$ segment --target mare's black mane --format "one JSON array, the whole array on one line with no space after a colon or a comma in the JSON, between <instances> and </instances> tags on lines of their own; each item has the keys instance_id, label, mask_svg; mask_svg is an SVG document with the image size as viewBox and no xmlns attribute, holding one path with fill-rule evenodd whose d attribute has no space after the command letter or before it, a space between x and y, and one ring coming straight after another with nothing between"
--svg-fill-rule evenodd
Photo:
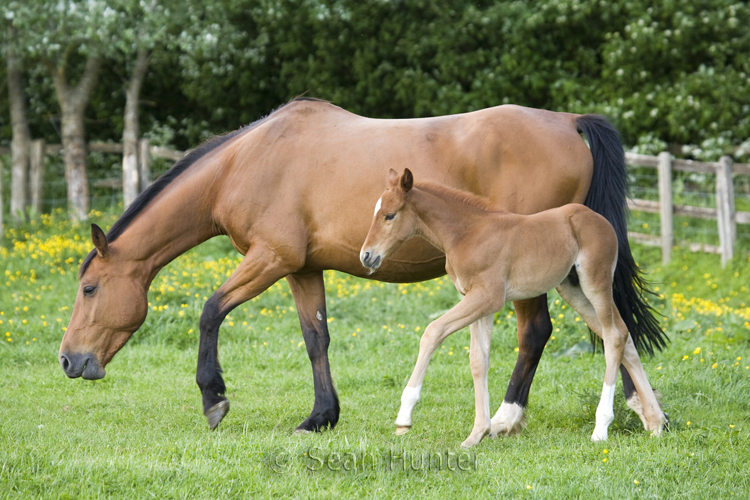
<instances>
[{"instance_id":1,"label":"mare's black mane","mask_svg":"<svg viewBox=\"0 0 750 500\"><path fill-rule=\"evenodd\" d=\"M142 211L173 181L204 155L246 131L256 127L274 113L290 103L303 100L310 101L319 101L321 100L305 97L298 97L274 110L268 115L239 129L224 135L213 137L191 151L171 167L166 173L161 176L137 197L110 229L107 234L108 243L115 241ZM82 277L96 254L96 250L92 250L83 261L78 274L79 279Z\"/></svg>"}]
</instances>

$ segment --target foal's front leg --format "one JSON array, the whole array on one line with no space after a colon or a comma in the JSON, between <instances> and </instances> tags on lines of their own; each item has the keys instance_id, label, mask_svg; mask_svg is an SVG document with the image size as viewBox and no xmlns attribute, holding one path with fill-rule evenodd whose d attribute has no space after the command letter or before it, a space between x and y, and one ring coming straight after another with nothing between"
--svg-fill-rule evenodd
<instances>
[{"instance_id":1,"label":"foal's front leg","mask_svg":"<svg viewBox=\"0 0 750 500\"><path fill-rule=\"evenodd\" d=\"M471 324L470 361L471 370L474 382L476 413L474 427L471 433L461 446L465 448L477 445L483 438L489 434L491 429L488 381L489 357L491 334L494 314L490 314Z\"/></svg>"},{"instance_id":2,"label":"foal's front leg","mask_svg":"<svg viewBox=\"0 0 750 500\"><path fill-rule=\"evenodd\" d=\"M435 351L447 336L473 323L480 318L494 311L495 299L480 288L476 287L466 294L460 302L444 315L428 325L420 341L420 347L417 362L401 398L401 406L396 421L396 435L404 434L410 430L412 423L412 415L413 409L419 399L428 364ZM497 309L501 308L502 304Z\"/></svg>"}]
</instances>

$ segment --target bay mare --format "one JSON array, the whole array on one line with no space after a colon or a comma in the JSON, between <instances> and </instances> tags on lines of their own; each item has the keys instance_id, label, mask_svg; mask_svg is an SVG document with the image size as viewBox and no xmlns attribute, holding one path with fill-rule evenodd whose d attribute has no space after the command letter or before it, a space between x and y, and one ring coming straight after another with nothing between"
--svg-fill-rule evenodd
<instances>
[{"instance_id":1,"label":"bay mare","mask_svg":"<svg viewBox=\"0 0 750 500\"><path fill-rule=\"evenodd\" d=\"M579 204L571 204L530 215L520 215L498 210L487 200L471 194L434 184L416 184L408 167L401 176L391 168L388 177L388 188L377 201L372 223L360 253L362 265L375 272L394 251L414 236L422 237L446 255L446 271L463 298L456 306L428 325L422 336L416 365L401 398L401 406L396 422L398 435L409 431L412 425L412 411L419 399L429 361L444 339L458 330L470 326L470 365L475 387L476 416L473 430L462 446L475 446L499 424L490 420L488 380L490 338L495 313L504 307L505 302L533 298L556 288L564 300L579 313L591 330L603 339L606 368L601 399L596 412L596 426L592 435L592 441L607 440L609 424L614 420L613 401L617 370L622 362L631 375L643 406L644 426L658 436L666 420L643 369L632 339L613 301L613 277L617 261L618 241L614 229L604 217Z\"/></svg>"},{"instance_id":2,"label":"bay mare","mask_svg":"<svg viewBox=\"0 0 750 500\"><path fill-rule=\"evenodd\" d=\"M369 276L359 262L359 252L370 225L370 216L360 208L373 205L385 188L384 179L391 165L407 163L420 178L482 195L510 212L530 214L572 202L585 203L612 222L618 234L620 256L615 279L615 300L637 346L650 351L666 342L642 296L641 284L627 242L625 221L627 180L622 149L616 130L601 117L551 112L514 106L502 106L464 114L423 119L387 120L359 117L327 102L298 98L249 126L214 139L193 150L139 196L107 233L92 225L93 249L79 270L80 283L69 325L60 345L59 360L68 377L102 378L107 364L143 322L147 313L147 290L155 275L174 258L215 235L226 235L245 259L205 304L200 321L200 339L196 379L210 427L215 429L229 408L218 358L218 327L229 312L285 277L291 288L313 372L315 399L311 413L297 428L307 432L337 425L339 404L330 372L323 270L330 269L388 282L414 282L444 275L445 256L424 240L409 242L375 273ZM518 320L519 356L503 404L517 410L504 423L504 433L518 432L536 367L552 330L545 295L515 303ZM638 401L632 383L625 384L628 401ZM580 136L579 130L588 138L591 151Z\"/></svg>"}]
</instances>

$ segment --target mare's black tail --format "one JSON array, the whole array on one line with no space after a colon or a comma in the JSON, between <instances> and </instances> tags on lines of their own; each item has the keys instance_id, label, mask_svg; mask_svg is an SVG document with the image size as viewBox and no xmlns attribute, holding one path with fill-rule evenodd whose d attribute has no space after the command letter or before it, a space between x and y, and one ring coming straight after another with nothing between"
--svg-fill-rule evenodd
<instances>
[{"instance_id":1,"label":"mare's black tail","mask_svg":"<svg viewBox=\"0 0 750 500\"><path fill-rule=\"evenodd\" d=\"M585 205L605 217L614 227L618 240L618 260L614 276L613 297L616 305L632 337L638 351L653 354L655 347L660 350L667 346L668 339L655 316L656 311L645 301L644 293L654 294L647 288L647 284L642 278L630 250L627 234L627 223L628 211L626 198L629 192L624 153L619 133L604 117L596 115L582 115L576 120L578 131L584 134L588 141L594 164L591 186L585 201Z\"/></svg>"}]
</instances>

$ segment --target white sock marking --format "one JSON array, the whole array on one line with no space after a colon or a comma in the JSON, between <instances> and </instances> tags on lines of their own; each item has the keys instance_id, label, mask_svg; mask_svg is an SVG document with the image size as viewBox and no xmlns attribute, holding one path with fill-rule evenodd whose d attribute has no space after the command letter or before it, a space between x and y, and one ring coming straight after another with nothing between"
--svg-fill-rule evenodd
<instances>
[{"instance_id":1,"label":"white sock marking","mask_svg":"<svg viewBox=\"0 0 750 500\"><path fill-rule=\"evenodd\" d=\"M596 422L595 429L591 437L592 441L602 441L608 439L608 427L614 419L613 405L615 390L615 385L608 385L604 382L602 392L602 396L596 412Z\"/></svg>"},{"instance_id":2,"label":"white sock marking","mask_svg":"<svg viewBox=\"0 0 750 500\"><path fill-rule=\"evenodd\" d=\"M493 425L504 424L509 429L513 428L517 424L522 421L524 413L524 409L516 403L510 403L503 401L500 407L491 421Z\"/></svg>"},{"instance_id":3,"label":"white sock marking","mask_svg":"<svg viewBox=\"0 0 750 500\"><path fill-rule=\"evenodd\" d=\"M417 387L405 387L401 397L401 406L395 423L398 426L403 426L410 427L412 424L412 415L413 409L420 399L421 385Z\"/></svg>"}]
</instances>

